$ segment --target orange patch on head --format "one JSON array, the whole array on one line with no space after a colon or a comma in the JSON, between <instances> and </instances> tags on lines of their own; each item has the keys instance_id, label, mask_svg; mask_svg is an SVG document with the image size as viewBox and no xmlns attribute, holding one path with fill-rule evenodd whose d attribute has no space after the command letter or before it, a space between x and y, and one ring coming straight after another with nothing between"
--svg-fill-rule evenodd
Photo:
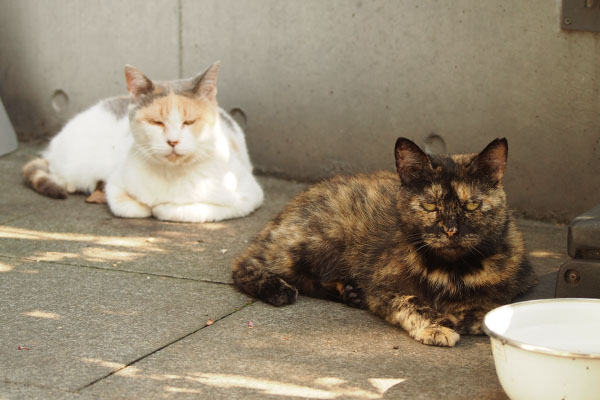
<instances>
[{"instance_id":1,"label":"orange patch on head","mask_svg":"<svg viewBox=\"0 0 600 400\"><path fill-rule=\"evenodd\" d=\"M205 125L211 126L215 123L218 111L217 103L200 98L194 98L175 94L171 92L166 96L162 96L157 98L149 105L138 110L135 117L139 121L166 121L173 112L178 112L182 123L187 121L193 123L192 126L200 128Z\"/></svg>"},{"instance_id":2,"label":"orange patch on head","mask_svg":"<svg viewBox=\"0 0 600 400\"><path fill-rule=\"evenodd\" d=\"M162 96L155 99L149 105L138 110L136 114L136 119L139 121L162 121L166 119L171 112L172 108L172 100L174 96L172 93L167 96Z\"/></svg>"},{"instance_id":3,"label":"orange patch on head","mask_svg":"<svg viewBox=\"0 0 600 400\"><path fill-rule=\"evenodd\" d=\"M202 124L211 126L215 123L218 113L218 108L215 102L211 102L204 99L199 99L182 96L176 96L176 104L181 116L184 121L197 121L202 122Z\"/></svg>"},{"instance_id":4,"label":"orange patch on head","mask_svg":"<svg viewBox=\"0 0 600 400\"><path fill-rule=\"evenodd\" d=\"M472 188L468 185L464 183L460 182L452 182L451 185L455 191L458 196L460 200L464 202L470 199L473 195L474 194Z\"/></svg>"},{"instance_id":5,"label":"orange patch on head","mask_svg":"<svg viewBox=\"0 0 600 400\"><path fill-rule=\"evenodd\" d=\"M477 153L473 153L471 154L454 154L450 155L450 157L456 164L461 165L468 165L477 155Z\"/></svg>"}]
</instances>

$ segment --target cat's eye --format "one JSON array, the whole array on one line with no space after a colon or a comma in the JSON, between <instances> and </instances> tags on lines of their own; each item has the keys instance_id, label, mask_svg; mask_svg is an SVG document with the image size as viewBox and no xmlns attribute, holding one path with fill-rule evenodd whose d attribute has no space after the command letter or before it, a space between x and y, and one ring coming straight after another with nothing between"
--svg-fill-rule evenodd
<instances>
[{"instance_id":1,"label":"cat's eye","mask_svg":"<svg viewBox=\"0 0 600 400\"><path fill-rule=\"evenodd\" d=\"M192 125L197 121L195 120L187 120L183 122L183 125L187 126Z\"/></svg>"},{"instance_id":2,"label":"cat's eye","mask_svg":"<svg viewBox=\"0 0 600 400\"><path fill-rule=\"evenodd\" d=\"M153 125L159 126L160 127L164 127L164 123L162 121L154 120L149 120L149 122Z\"/></svg>"},{"instance_id":3,"label":"cat's eye","mask_svg":"<svg viewBox=\"0 0 600 400\"><path fill-rule=\"evenodd\" d=\"M465 209L468 211L473 211L477 210L480 206L481 203L479 202L474 201L472 202L467 202L465 205Z\"/></svg>"},{"instance_id":4,"label":"cat's eye","mask_svg":"<svg viewBox=\"0 0 600 400\"><path fill-rule=\"evenodd\" d=\"M432 212L436 210L437 209L437 205L433 203L429 203L426 202L422 203L422 207L427 211Z\"/></svg>"}]
</instances>

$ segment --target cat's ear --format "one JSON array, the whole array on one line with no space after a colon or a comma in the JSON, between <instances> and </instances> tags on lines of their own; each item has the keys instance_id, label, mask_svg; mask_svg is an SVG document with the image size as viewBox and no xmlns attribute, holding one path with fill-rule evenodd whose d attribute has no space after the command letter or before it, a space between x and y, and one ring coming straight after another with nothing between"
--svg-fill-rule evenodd
<instances>
[{"instance_id":1,"label":"cat's ear","mask_svg":"<svg viewBox=\"0 0 600 400\"><path fill-rule=\"evenodd\" d=\"M504 174L506 167L508 151L508 146L506 138L496 139L489 144L475 157L471 163L471 165L475 172L484 174L496 183L500 182Z\"/></svg>"},{"instance_id":2,"label":"cat's ear","mask_svg":"<svg viewBox=\"0 0 600 400\"><path fill-rule=\"evenodd\" d=\"M132 96L137 97L141 95L151 93L154 88L152 81L144 75L141 71L134 67L130 65L125 65L125 75L128 93L129 92Z\"/></svg>"},{"instance_id":3,"label":"cat's ear","mask_svg":"<svg viewBox=\"0 0 600 400\"><path fill-rule=\"evenodd\" d=\"M432 169L431 162L427 154L420 149L415 143L408 139L402 137L397 139L395 146L395 154L397 171L403 184L409 184L421 178L424 172Z\"/></svg>"},{"instance_id":4,"label":"cat's ear","mask_svg":"<svg viewBox=\"0 0 600 400\"><path fill-rule=\"evenodd\" d=\"M203 97L213 102L216 98L217 90L217 79L220 66L220 62L218 60L210 67L204 72L193 78L193 87L192 91L199 97Z\"/></svg>"}]
</instances>

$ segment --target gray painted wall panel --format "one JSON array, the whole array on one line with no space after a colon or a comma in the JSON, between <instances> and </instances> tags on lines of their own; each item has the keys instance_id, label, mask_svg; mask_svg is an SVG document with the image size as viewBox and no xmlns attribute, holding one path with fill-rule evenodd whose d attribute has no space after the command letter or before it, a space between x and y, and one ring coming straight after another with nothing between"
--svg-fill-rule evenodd
<instances>
[{"instance_id":1,"label":"gray painted wall panel","mask_svg":"<svg viewBox=\"0 0 600 400\"><path fill-rule=\"evenodd\" d=\"M0 94L21 140L55 133L68 118L102 98L126 92L123 67L127 63L137 66L151 75L161 78L176 76L179 70L178 21L178 5L176 1L158 0L150 2L142 0L0 0ZM52 97L57 90L62 90L68 96L68 103L57 112L52 105Z\"/></svg>"},{"instance_id":2,"label":"gray painted wall panel","mask_svg":"<svg viewBox=\"0 0 600 400\"><path fill-rule=\"evenodd\" d=\"M257 167L295 177L312 179L337 173L393 168L393 145L397 136L408 136L422 145L432 132L442 136L449 152L476 152L495 137L508 137L510 150L509 165L505 182L512 204L535 215L573 216L600 201L600 99L600 34L563 32L559 28L559 5L548 0L488 2L470 0L442 1L331 1L307 0L292 2L223 0L206 2L199 8L193 0L183 0L183 68L186 75L217 58L223 60L222 102L245 110L248 120L248 142Z\"/></svg>"},{"instance_id":3,"label":"gray painted wall panel","mask_svg":"<svg viewBox=\"0 0 600 400\"><path fill-rule=\"evenodd\" d=\"M433 1L410 0L328 1L237 0L123 1L0 1L0 38L0 92L21 139L53 131L65 117L106 95L123 92L122 63L134 63L152 77L162 78L193 75L219 58L222 62L219 92L220 103L229 109L239 107L246 113L248 143L254 163L261 170L304 179L316 179L337 173L393 168L393 144L397 136L407 136L422 145L432 132L443 137L449 152L476 152L495 137L509 138L509 165L505 181L511 204L534 215L571 217L600 202L600 33L560 31L560 2L545 0L486 2L475 0ZM69 109L58 116L47 99L60 87L70 96Z\"/></svg>"}]
</instances>

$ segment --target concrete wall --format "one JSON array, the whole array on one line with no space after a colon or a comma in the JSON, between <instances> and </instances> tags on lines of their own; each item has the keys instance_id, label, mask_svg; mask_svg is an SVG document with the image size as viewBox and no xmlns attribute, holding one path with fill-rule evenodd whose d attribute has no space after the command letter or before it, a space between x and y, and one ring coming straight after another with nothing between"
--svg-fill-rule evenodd
<instances>
[{"instance_id":1,"label":"concrete wall","mask_svg":"<svg viewBox=\"0 0 600 400\"><path fill-rule=\"evenodd\" d=\"M179 12L177 2L168 0L153 1L135 0L122 1L88 0L0 0L0 94L21 140L55 133L68 118L101 98L124 92L123 64L127 63L143 66L148 74L162 77L175 76L179 73Z\"/></svg>"},{"instance_id":2,"label":"concrete wall","mask_svg":"<svg viewBox=\"0 0 600 400\"><path fill-rule=\"evenodd\" d=\"M600 34L560 31L560 2L547 0L489 2L477 0L430 1L414 0L204 0L154 1L0 0L0 94L22 140L51 133L69 116L103 96L123 92L122 66L126 63L136 65L152 77L162 79L192 75L219 58L222 62L219 97L225 109L240 108L247 117L247 138L253 162L260 170L303 179L315 179L337 173L394 168L393 145L397 136L406 136L435 150L444 149L450 152L477 152L494 137L508 137L510 150L508 170L505 181L511 205L534 215L569 218L600 202ZM60 93L52 106L52 95L62 89L70 99L66 107Z\"/></svg>"}]
</instances>

